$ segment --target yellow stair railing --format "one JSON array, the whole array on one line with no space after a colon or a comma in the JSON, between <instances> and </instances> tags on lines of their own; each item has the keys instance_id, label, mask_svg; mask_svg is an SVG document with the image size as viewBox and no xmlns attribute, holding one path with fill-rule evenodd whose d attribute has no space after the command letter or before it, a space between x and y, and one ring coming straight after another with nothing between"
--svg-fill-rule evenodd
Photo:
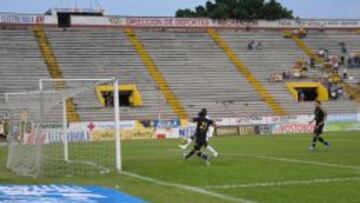
<instances>
[{"instance_id":1,"label":"yellow stair railing","mask_svg":"<svg viewBox=\"0 0 360 203\"><path fill-rule=\"evenodd\" d=\"M165 97L170 107L171 107L178 117L183 118L188 118L188 115L186 111L181 103L174 93L170 88L166 80L148 52L140 40L137 36L134 29L132 28L125 28L124 32L133 46L145 65L149 73Z\"/></svg>"},{"instance_id":2,"label":"yellow stair railing","mask_svg":"<svg viewBox=\"0 0 360 203\"><path fill-rule=\"evenodd\" d=\"M256 78L247 67L240 59L237 55L228 44L219 34L216 30L212 29L208 29L208 33L217 44L224 52L242 75L244 75L248 82L252 85L259 95L267 104L273 111L275 113L278 115L286 115L288 114L283 108L275 99L271 94Z\"/></svg>"},{"instance_id":3,"label":"yellow stair railing","mask_svg":"<svg viewBox=\"0 0 360 203\"><path fill-rule=\"evenodd\" d=\"M40 26L37 26L33 28L33 32L38 44L44 60L46 64L51 78L56 79L63 79L63 75L61 71L56 58L46 35L44 28ZM76 106L73 100L73 98L69 98L66 102L67 106L67 119L71 122L75 122L80 121L80 117L76 111ZM63 81L59 81L54 84L57 89L61 89L65 88L65 84Z\"/></svg>"},{"instance_id":4,"label":"yellow stair railing","mask_svg":"<svg viewBox=\"0 0 360 203\"><path fill-rule=\"evenodd\" d=\"M313 49L309 46L302 40L297 36L292 34L288 32L290 31L284 31L284 34L291 36L291 38L304 53L309 57L314 59L316 63L321 64L323 64L325 61L317 55L314 53ZM354 101L360 102L360 95L358 95L351 85L346 82L342 82L342 84L344 88L347 93L348 94L356 100Z\"/></svg>"},{"instance_id":5,"label":"yellow stair railing","mask_svg":"<svg viewBox=\"0 0 360 203\"><path fill-rule=\"evenodd\" d=\"M314 59L315 63L320 64L324 63L324 60L322 58L315 54L311 47L310 47L302 40L296 35L294 35L289 31L285 30L287 31L284 31L284 34L290 37L304 53L309 57L313 59Z\"/></svg>"}]
</instances>

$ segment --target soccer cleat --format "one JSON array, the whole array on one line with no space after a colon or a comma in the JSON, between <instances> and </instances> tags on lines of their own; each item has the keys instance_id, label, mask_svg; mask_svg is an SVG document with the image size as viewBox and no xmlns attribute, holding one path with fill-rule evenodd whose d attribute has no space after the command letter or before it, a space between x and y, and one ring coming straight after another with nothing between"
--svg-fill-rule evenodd
<instances>
[{"instance_id":1,"label":"soccer cleat","mask_svg":"<svg viewBox=\"0 0 360 203\"><path fill-rule=\"evenodd\" d=\"M208 167L210 164L210 163L207 159L205 162Z\"/></svg>"},{"instance_id":2,"label":"soccer cleat","mask_svg":"<svg viewBox=\"0 0 360 203\"><path fill-rule=\"evenodd\" d=\"M179 148L183 150L185 150L185 145L178 145Z\"/></svg>"},{"instance_id":3,"label":"soccer cleat","mask_svg":"<svg viewBox=\"0 0 360 203\"><path fill-rule=\"evenodd\" d=\"M325 147L325 149L329 149L331 144L328 142L326 142Z\"/></svg>"},{"instance_id":4,"label":"soccer cleat","mask_svg":"<svg viewBox=\"0 0 360 203\"><path fill-rule=\"evenodd\" d=\"M311 146L309 149L309 151L315 151L315 148Z\"/></svg>"},{"instance_id":5,"label":"soccer cleat","mask_svg":"<svg viewBox=\"0 0 360 203\"><path fill-rule=\"evenodd\" d=\"M219 153L218 155L218 152L215 152L213 153L214 157L218 157Z\"/></svg>"},{"instance_id":6,"label":"soccer cleat","mask_svg":"<svg viewBox=\"0 0 360 203\"><path fill-rule=\"evenodd\" d=\"M183 152L182 156L184 161L185 160L186 160L187 153L185 152Z\"/></svg>"}]
</instances>

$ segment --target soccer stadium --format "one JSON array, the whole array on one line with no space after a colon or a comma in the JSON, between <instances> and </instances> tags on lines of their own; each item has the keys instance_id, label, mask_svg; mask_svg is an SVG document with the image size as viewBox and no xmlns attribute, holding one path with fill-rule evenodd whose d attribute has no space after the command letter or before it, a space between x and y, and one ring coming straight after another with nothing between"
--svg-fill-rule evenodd
<instances>
[{"instance_id":1,"label":"soccer stadium","mask_svg":"<svg viewBox=\"0 0 360 203\"><path fill-rule=\"evenodd\" d=\"M23 12L28 3L19 6L16 13L0 9L0 202L13 203L27 202L38 203L153 203L283 202L296 203L313 202L360 203L360 16L343 17L340 12L330 12L324 17L311 18L307 15L301 16L288 3L292 0L246 0L186 1L170 0L181 4L171 15L164 13L148 15L145 4L141 15L112 12L119 4L104 6L100 3L116 1L62 1L61 5L50 3L51 8L40 13ZM350 12L359 13L359 2L348 0ZM166 9L167 4L158 9Z\"/></svg>"}]
</instances>

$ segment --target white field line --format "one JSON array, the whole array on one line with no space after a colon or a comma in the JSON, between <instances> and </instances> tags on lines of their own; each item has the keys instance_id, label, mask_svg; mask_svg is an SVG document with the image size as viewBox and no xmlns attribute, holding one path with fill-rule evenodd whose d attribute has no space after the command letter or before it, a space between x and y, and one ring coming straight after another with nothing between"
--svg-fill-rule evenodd
<instances>
[{"instance_id":1,"label":"white field line","mask_svg":"<svg viewBox=\"0 0 360 203\"><path fill-rule=\"evenodd\" d=\"M360 142L360 136L359 139L351 139L337 138L333 138L329 139L330 142L334 141L345 142ZM292 138L286 139L286 141L293 140L309 141L310 144L312 141L311 139L313 138L311 137L307 138ZM326 137L325 138L327 141Z\"/></svg>"},{"instance_id":2,"label":"white field line","mask_svg":"<svg viewBox=\"0 0 360 203\"><path fill-rule=\"evenodd\" d=\"M220 193L216 193L208 190L197 187L180 184L162 181L153 178L140 175L130 172L121 171L120 174L130 177L149 182L154 184L163 186L179 188L180 189L185 190L210 196L221 199L221 200L225 200L233 202L250 203L255 203L255 201L245 199L241 198L238 198L226 195Z\"/></svg>"},{"instance_id":3,"label":"white field line","mask_svg":"<svg viewBox=\"0 0 360 203\"><path fill-rule=\"evenodd\" d=\"M253 155L234 153L221 153L224 155L232 156L236 156L252 158L269 160L285 162L292 163L302 164L306 164L320 166L332 167L339 168L343 168L356 170L360 170L360 166L346 165L331 163L327 163L315 161L309 161L293 159L277 157L264 156L260 155Z\"/></svg>"},{"instance_id":4,"label":"white field line","mask_svg":"<svg viewBox=\"0 0 360 203\"><path fill-rule=\"evenodd\" d=\"M303 185L319 183L325 183L340 182L359 181L360 181L360 177L353 177L351 178L333 178L323 179L303 180L287 181L277 182L279 181L273 182L261 182L246 184L237 184L223 185L207 186L203 188L210 189L222 189L241 188L246 188L259 187L278 186L297 185Z\"/></svg>"}]
</instances>

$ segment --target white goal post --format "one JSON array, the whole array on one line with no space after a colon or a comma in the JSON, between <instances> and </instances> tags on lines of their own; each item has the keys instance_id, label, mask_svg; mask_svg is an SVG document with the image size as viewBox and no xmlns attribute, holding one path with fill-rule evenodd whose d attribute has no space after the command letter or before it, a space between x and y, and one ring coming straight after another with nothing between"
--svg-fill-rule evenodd
<instances>
[{"instance_id":1,"label":"white goal post","mask_svg":"<svg viewBox=\"0 0 360 203\"><path fill-rule=\"evenodd\" d=\"M120 107L118 82L115 78L97 79L39 79L39 89L34 91L6 93L5 96L6 101L5 108L8 111L11 129L9 135L9 151L7 163L7 167L20 175L37 177L41 176L74 175L85 175L97 173L107 173L113 171L121 171L122 167L121 154L120 123ZM113 128L109 133L113 136L105 140L97 139L93 139L87 129L81 127L83 122L94 122L92 121L112 123ZM114 107L104 109L96 98L96 88L100 85L113 86L113 101ZM79 108L85 109L85 115L88 110L90 116L83 115L85 117L75 121L68 120L74 105L79 105ZM80 126L79 129L71 126Z\"/></svg>"}]
</instances>

